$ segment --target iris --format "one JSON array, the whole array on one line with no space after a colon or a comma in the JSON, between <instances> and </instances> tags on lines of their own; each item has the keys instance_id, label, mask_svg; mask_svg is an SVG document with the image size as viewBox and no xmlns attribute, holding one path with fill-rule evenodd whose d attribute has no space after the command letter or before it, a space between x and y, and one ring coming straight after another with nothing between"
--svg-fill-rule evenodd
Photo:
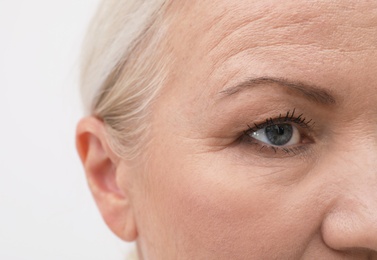
<instances>
[{"instance_id":1,"label":"iris","mask_svg":"<svg viewBox=\"0 0 377 260\"><path fill-rule=\"evenodd\" d=\"M292 125L288 124L276 124L278 125L273 125L265 127L265 133L267 138L270 142L272 145L281 146L287 144L291 139L293 135L293 129Z\"/></svg>"}]
</instances>

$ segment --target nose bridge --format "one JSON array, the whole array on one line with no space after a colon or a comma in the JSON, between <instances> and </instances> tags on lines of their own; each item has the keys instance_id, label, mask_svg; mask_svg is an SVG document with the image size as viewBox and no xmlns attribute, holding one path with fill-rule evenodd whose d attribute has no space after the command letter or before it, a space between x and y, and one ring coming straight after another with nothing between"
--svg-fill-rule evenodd
<instances>
[{"instance_id":1,"label":"nose bridge","mask_svg":"<svg viewBox=\"0 0 377 260\"><path fill-rule=\"evenodd\" d=\"M369 134L362 139L360 138L354 138L357 139L334 149L340 152L334 152L335 157L334 162L332 166L336 168L338 167L342 169L341 170L343 177L351 179L355 183L364 182L368 185L377 185L377 134Z\"/></svg>"},{"instance_id":2,"label":"nose bridge","mask_svg":"<svg viewBox=\"0 0 377 260\"><path fill-rule=\"evenodd\" d=\"M333 205L323 222L322 227L322 233L325 243L329 246L337 250L348 250L354 248L370 250L377 253L377 147L375 147L376 142L370 141L357 144L351 149L343 149L328 158L332 161L329 167L333 170L329 173L335 175L331 177L337 187L337 194Z\"/></svg>"},{"instance_id":3,"label":"nose bridge","mask_svg":"<svg viewBox=\"0 0 377 260\"><path fill-rule=\"evenodd\" d=\"M357 201L357 204L365 209L372 206L377 210L377 142L371 140L367 140L362 143L359 142L358 145L352 145L352 148L344 149L341 151L333 162L332 168L334 168L334 172L339 180L339 188L342 192L342 196L345 200L352 201ZM369 203L373 204L368 206Z\"/></svg>"}]
</instances>

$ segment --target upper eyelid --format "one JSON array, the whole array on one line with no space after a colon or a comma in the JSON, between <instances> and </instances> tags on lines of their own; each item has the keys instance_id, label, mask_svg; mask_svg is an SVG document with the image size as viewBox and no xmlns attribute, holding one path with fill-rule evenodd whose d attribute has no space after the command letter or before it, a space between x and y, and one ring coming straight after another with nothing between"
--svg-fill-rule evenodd
<instances>
[{"instance_id":1,"label":"upper eyelid","mask_svg":"<svg viewBox=\"0 0 377 260\"><path fill-rule=\"evenodd\" d=\"M306 119L301 113L298 117L281 117L280 113L279 117L273 118L267 118L264 122L260 123L253 123L253 126L249 125L246 126L248 126L248 130L244 131L245 134L251 133L261 129L265 127L277 124L290 123L294 123L303 128L313 128L315 122L311 119L307 120Z\"/></svg>"}]
</instances>

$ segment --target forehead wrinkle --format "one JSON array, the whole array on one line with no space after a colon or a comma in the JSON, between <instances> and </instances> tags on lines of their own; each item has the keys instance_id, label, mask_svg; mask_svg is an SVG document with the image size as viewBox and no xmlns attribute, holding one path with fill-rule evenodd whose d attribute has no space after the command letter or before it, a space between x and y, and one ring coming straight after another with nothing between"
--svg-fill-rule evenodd
<instances>
[{"instance_id":1,"label":"forehead wrinkle","mask_svg":"<svg viewBox=\"0 0 377 260\"><path fill-rule=\"evenodd\" d=\"M350 22L346 25L343 24L349 19L348 9L352 10L356 8L346 7L337 2L329 6L324 4L314 8L310 5L299 6L287 13L281 12L282 7L276 10L253 10L249 12L242 11L240 15L236 14L239 10L236 8L231 9L226 16L211 23L211 29L213 32L206 33L208 41L206 53L210 55L231 46L233 50L228 50L235 52L239 50L242 43L237 43L238 39L246 38L251 39L248 43L249 48L270 45L281 45L285 42L287 43L296 41L296 44L320 46L325 49L338 49L342 43L338 40L345 38L343 34L347 32L347 27L351 27ZM365 23L360 27L359 19L354 19L359 29L376 29L372 25L366 26ZM365 46L365 41L358 41L359 46L353 48L355 51L363 49L370 48L370 46ZM341 10L334 13L340 15L333 17L333 9L341 6ZM347 51L345 47L351 47L349 43L344 43L343 51ZM350 35L361 39L360 31L357 35ZM362 15L357 12L352 15ZM323 13L317 11L325 9ZM297 35L303 35L299 39ZM237 17L236 20L231 18ZM344 28L344 30L337 30Z\"/></svg>"},{"instance_id":2,"label":"forehead wrinkle","mask_svg":"<svg viewBox=\"0 0 377 260\"><path fill-rule=\"evenodd\" d=\"M222 63L229 58L246 51L256 50L261 48L278 47L284 45L284 41L274 36L279 36L279 32L271 34L276 39L266 39L265 28L263 31L263 26L270 21L272 21L274 16L273 14L266 15L262 12L251 18L246 17L237 23L226 23L227 19L225 18L217 20L220 24L211 26L211 28L222 27L224 22L227 26L222 34L214 33L207 37L208 38L213 35L217 36L208 45L208 50L206 50L207 55L211 58L213 68L212 73L218 67L219 63ZM296 15L291 24L287 23L283 24L279 23L271 28L276 31L286 30L290 31L292 27L299 27L301 30L314 24L311 20L318 17L317 15L303 17L302 15ZM245 44L242 40L250 37L251 40ZM293 44L288 44L290 45L302 45L297 43ZM307 43L307 45L311 45L313 43ZM222 55L218 55L219 50ZM248 30L251 26L252 30ZM246 34L242 32L246 30Z\"/></svg>"},{"instance_id":3,"label":"forehead wrinkle","mask_svg":"<svg viewBox=\"0 0 377 260\"><path fill-rule=\"evenodd\" d=\"M250 18L242 20L238 23L232 26L228 25L231 23L220 23L222 21L227 19L228 18L224 16L218 23L211 27L211 28L218 27L222 28L223 33L221 34L214 33L213 35L219 35L218 37L211 41L208 45L208 53L210 54L220 46L225 40L236 34L240 32L238 31L252 23L257 21L263 19L263 16L253 17L255 18L251 20ZM222 25L226 24L229 26L224 26Z\"/></svg>"},{"instance_id":4,"label":"forehead wrinkle","mask_svg":"<svg viewBox=\"0 0 377 260\"><path fill-rule=\"evenodd\" d=\"M313 23L312 20L321 16L312 12L303 12L299 9L298 9L292 13L280 13L270 9L255 10L247 13L243 10L233 9L229 11L227 16L219 20L219 24L216 26L220 31L222 33L215 32L210 36L215 35L214 39L208 45L209 47L207 52L211 53L215 49L221 45L226 40L236 34L243 35L239 32L246 28L244 27L250 26L252 30L248 30L249 34L257 36L260 32L262 37L265 33L266 25L270 27L269 29L275 30L280 29L284 29L292 27L298 27L303 28ZM213 25L211 28L215 29Z\"/></svg>"}]
</instances>

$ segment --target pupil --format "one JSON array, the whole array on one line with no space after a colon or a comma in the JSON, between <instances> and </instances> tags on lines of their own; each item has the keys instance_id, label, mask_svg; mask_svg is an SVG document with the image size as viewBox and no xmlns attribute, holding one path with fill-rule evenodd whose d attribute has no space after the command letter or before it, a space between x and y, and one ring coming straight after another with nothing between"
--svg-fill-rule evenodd
<instances>
[{"instance_id":1,"label":"pupil","mask_svg":"<svg viewBox=\"0 0 377 260\"><path fill-rule=\"evenodd\" d=\"M268 139L273 145L280 146L287 144L291 139L293 134L293 129L291 125L287 124L278 124L280 125L275 125L267 126L265 130L265 133Z\"/></svg>"}]
</instances>

